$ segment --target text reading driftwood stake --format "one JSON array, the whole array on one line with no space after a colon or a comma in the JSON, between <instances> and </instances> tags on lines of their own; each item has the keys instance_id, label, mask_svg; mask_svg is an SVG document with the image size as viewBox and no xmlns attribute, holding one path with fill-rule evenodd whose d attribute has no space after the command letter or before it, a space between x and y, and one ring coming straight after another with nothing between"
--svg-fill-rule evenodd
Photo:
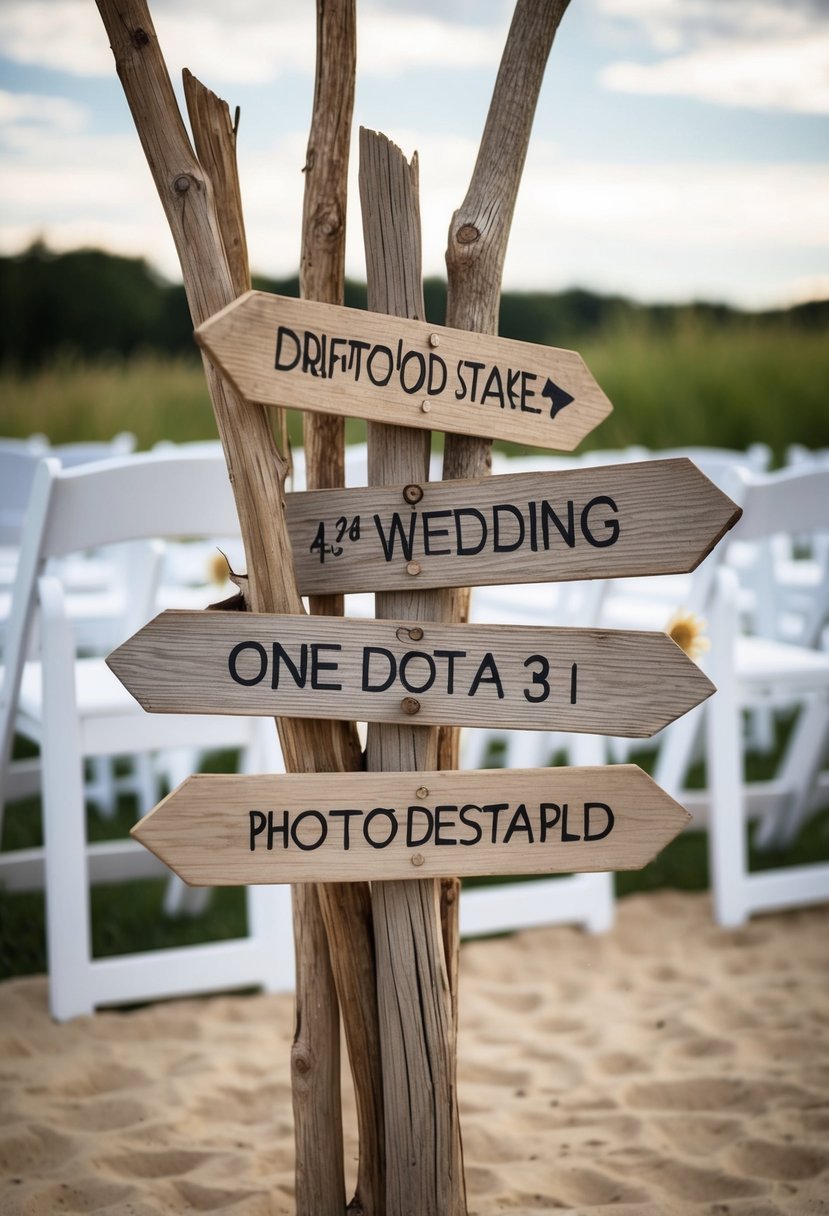
<instances>
[{"instance_id":1,"label":"text reading driftwood stake","mask_svg":"<svg viewBox=\"0 0 829 1216\"><path fill-rule=\"evenodd\" d=\"M196 328L197 341L247 401L270 405L289 403L295 407L411 427L475 435L482 433L546 448L571 450L611 412L612 407L577 353L508 339L488 337L423 322L251 291Z\"/></svg>"}]
</instances>

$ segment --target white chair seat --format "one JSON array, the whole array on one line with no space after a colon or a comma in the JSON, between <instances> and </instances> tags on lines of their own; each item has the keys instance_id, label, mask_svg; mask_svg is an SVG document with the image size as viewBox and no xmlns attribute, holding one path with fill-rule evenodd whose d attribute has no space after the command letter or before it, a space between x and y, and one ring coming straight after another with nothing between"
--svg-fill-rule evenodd
<instances>
[{"instance_id":1,"label":"white chair seat","mask_svg":"<svg viewBox=\"0 0 829 1216\"><path fill-rule=\"evenodd\" d=\"M741 636L736 639L734 650L734 667L739 686L751 690L751 696L765 691L770 697L793 692L799 693L826 686L829 682L829 653L789 644L772 639L750 636Z\"/></svg>"}]
</instances>

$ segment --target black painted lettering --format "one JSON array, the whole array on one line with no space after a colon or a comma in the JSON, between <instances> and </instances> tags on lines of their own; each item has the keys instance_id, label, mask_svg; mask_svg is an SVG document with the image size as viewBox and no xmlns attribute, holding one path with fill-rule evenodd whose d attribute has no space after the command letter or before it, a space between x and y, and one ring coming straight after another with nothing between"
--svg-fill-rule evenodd
<instances>
[{"instance_id":1,"label":"black painted lettering","mask_svg":"<svg viewBox=\"0 0 829 1216\"><path fill-rule=\"evenodd\" d=\"M339 666L338 662L325 662L320 659L320 652L327 651L340 652L342 648L341 644L311 643L311 687L316 690L340 691L343 685L339 682L322 682L319 677L320 671L336 671Z\"/></svg>"},{"instance_id":2,"label":"black painted lettering","mask_svg":"<svg viewBox=\"0 0 829 1216\"><path fill-rule=\"evenodd\" d=\"M562 833L561 838L563 842L577 841L581 839L580 835L576 833L570 833L568 830L568 825L569 805L565 802L562 806Z\"/></svg>"},{"instance_id":3,"label":"black painted lettering","mask_svg":"<svg viewBox=\"0 0 829 1216\"><path fill-rule=\"evenodd\" d=\"M372 848L378 849L387 847L395 838L399 827L395 811L387 808L374 808L366 817L363 823L363 837ZM371 836L370 825L380 816L387 818L389 825L388 833L384 839L377 840Z\"/></svg>"},{"instance_id":4,"label":"black painted lettering","mask_svg":"<svg viewBox=\"0 0 829 1216\"><path fill-rule=\"evenodd\" d=\"M303 335L302 368L303 373L309 373L313 376L325 377L324 358L324 348L323 341L312 331L306 330Z\"/></svg>"},{"instance_id":5,"label":"black painted lettering","mask_svg":"<svg viewBox=\"0 0 829 1216\"><path fill-rule=\"evenodd\" d=\"M429 556L436 555L447 555L451 553L451 548L433 548L433 542L435 538L449 536L449 528L434 528L432 521L443 518L449 518L453 515L451 509L443 511L429 511L423 512L421 517L423 530L424 554Z\"/></svg>"},{"instance_id":6,"label":"black painted lettering","mask_svg":"<svg viewBox=\"0 0 829 1216\"><path fill-rule=\"evenodd\" d=\"M455 391L455 398L458 400L463 400L467 397L468 387L463 375L464 360L459 360L456 371L459 386Z\"/></svg>"},{"instance_id":7,"label":"black painted lettering","mask_svg":"<svg viewBox=\"0 0 829 1216\"><path fill-rule=\"evenodd\" d=\"M541 512L543 547L545 551L550 548L549 521L554 523L562 538L571 549L575 546L575 527L574 508L572 500L568 500L567 509L567 526L563 524L559 516L547 500L541 500Z\"/></svg>"},{"instance_id":8,"label":"black painted lettering","mask_svg":"<svg viewBox=\"0 0 829 1216\"><path fill-rule=\"evenodd\" d=\"M488 531L486 520L480 511L474 508L459 508L454 511L456 542L456 551L458 555L463 556L476 555L482 551L486 542ZM464 535L462 518L470 518L475 520L480 529L478 537L473 544Z\"/></svg>"},{"instance_id":9,"label":"black painted lettering","mask_svg":"<svg viewBox=\"0 0 829 1216\"><path fill-rule=\"evenodd\" d=\"M613 829L615 820L614 814L610 807L600 802L587 802L584 808L584 841L591 841L601 840L608 836ZM605 824L601 831L590 833L590 818L591 810L597 810L605 814Z\"/></svg>"},{"instance_id":10,"label":"black painted lettering","mask_svg":"<svg viewBox=\"0 0 829 1216\"><path fill-rule=\"evenodd\" d=\"M393 560L396 542L399 541L400 547L403 557L408 563L412 558L415 531L417 520L417 512L412 512L409 519L407 536L399 513L393 512L387 536L384 532L381 517L375 514L373 519L386 561L389 562Z\"/></svg>"},{"instance_id":11,"label":"black painted lettering","mask_svg":"<svg viewBox=\"0 0 829 1216\"><path fill-rule=\"evenodd\" d=\"M523 516L520 510L513 505L505 503L493 505L493 551L498 552L512 552L518 549L523 544L525 533L525 526ZM517 538L509 542L501 540L502 525L501 521L502 515L511 516L517 525Z\"/></svg>"},{"instance_id":12,"label":"black painted lettering","mask_svg":"<svg viewBox=\"0 0 829 1216\"><path fill-rule=\"evenodd\" d=\"M287 810L282 811L281 824L276 823L274 817L274 813L271 809L268 813L268 825L267 850L270 851L274 848L274 840L275 836L281 835L283 848L287 849L289 845L289 814Z\"/></svg>"},{"instance_id":13,"label":"black painted lettering","mask_svg":"<svg viewBox=\"0 0 829 1216\"><path fill-rule=\"evenodd\" d=\"M570 704L575 705L577 702L577 688L578 666L575 662L571 665L570 684Z\"/></svg>"},{"instance_id":14,"label":"black painted lettering","mask_svg":"<svg viewBox=\"0 0 829 1216\"><path fill-rule=\"evenodd\" d=\"M616 543L621 528L617 519L605 519L602 522L607 535L601 538L597 537L590 524L590 511L600 505L605 506L617 513L617 506L611 498L606 496L597 496L590 500L583 509L581 513L581 531L588 543L594 547L607 547Z\"/></svg>"},{"instance_id":15,"label":"black painted lettering","mask_svg":"<svg viewBox=\"0 0 829 1216\"><path fill-rule=\"evenodd\" d=\"M434 817L432 811L426 807L415 805L409 805L407 812L407 822L406 843L407 847L412 848L420 847L428 842L434 829ZM425 828L421 827L422 835L416 837L416 816L422 816L426 821Z\"/></svg>"},{"instance_id":16,"label":"black painted lettering","mask_svg":"<svg viewBox=\"0 0 829 1216\"><path fill-rule=\"evenodd\" d=\"M452 846L458 843L457 839L453 836L449 838L440 836L442 830L452 830L456 827L454 818L448 819L443 816L443 812L453 815L458 811L457 805L443 805L435 807L435 846Z\"/></svg>"},{"instance_id":17,"label":"black painted lettering","mask_svg":"<svg viewBox=\"0 0 829 1216\"><path fill-rule=\"evenodd\" d=\"M260 643L251 640L238 643L231 651L228 657L228 667L231 678L236 682L244 686L253 686L261 682L266 673L268 663L266 650ZM250 678L240 675L238 668L238 660L245 650L252 650L259 658L259 672Z\"/></svg>"},{"instance_id":18,"label":"black painted lettering","mask_svg":"<svg viewBox=\"0 0 829 1216\"><path fill-rule=\"evenodd\" d=\"M483 813L491 815L492 819L491 828L491 843L495 844L497 841L497 830L499 818L501 811L509 809L509 803L503 804L485 804L480 808Z\"/></svg>"},{"instance_id":19,"label":"black painted lettering","mask_svg":"<svg viewBox=\"0 0 829 1216\"><path fill-rule=\"evenodd\" d=\"M348 851L350 847L350 820L355 816L363 816L363 811L359 809L331 809L328 816L333 819L342 818L343 822L343 847L344 851Z\"/></svg>"},{"instance_id":20,"label":"black painted lettering","mask_svg":"<svg viewBox=\"0 0 829 1216\"><path fill-rule=\"evenodd\" d=\"M267 821L265 814L261 811L252 809L249 813L249 848L251 852L255 851L256 845L256 837L264 831Z\"/></svg>"},{"instance_id":21,"label":"black painted lettering","mask_svg":"<svg viewBox=\"0 0 829 1216\"><path fill-rule=\"evenodd\" d=\"M417 351L408 351L400 364L400 381L403 391L408 394L413 394L421 391L426 378L426 361L424 355ZM416 365L414 376L407 384L406 374L407 369L413 361Z\"/></svg>"},{"instance_id":22,"label":"black painted lettering","mask_svg":"<svg viewBox=\"0 0 829 1216\"><path fill-rule=\"evenodd\" d=\"M354 381L359 381L362 371L362 358L363 352L370 349L370 343L353 339L349 340L349 351L348 372L354 371Z\"/></svg>"},{"instance_id":23,"label":"black painted lettering","mask_svg":"<svg viewBox=\"0 0 829 1216\"><path fill-rule=\"evenodd\" d=\"M538 693L532 696L529 687L523 690L525 698L529 703L539 703L548 699L551 691L548 679L550 668L549 660L543 655L536 654L530 656L524 661L523 666L528 669L531 664L536 664L539 670L532 672L531 683L538 686Z\"/></svg>"},{"instance_id":24,"label":"black painted lettering","mask_svg":"<svg viewBox=\"0 0 829 1216\"><path fill-rule=\"evenodd\" d=\"M558 804L552 803L541 803L540 808L540 843L546 843L548 829L554 828L558 825L561 815L561 808Z\"/></svg>"},{"instance_id":25,"label":"black painted lettering","mask_svg":"<svg viewBox=\"0 0 829 1216\"><path fill-rule=\"evenodd\" d=\"M480 823L475 819L470 819L468 816L473 812L481 815L481 808L474 804L466 804L461 809L459 815L460 820L463 825L472 829L474 836L470 839L462 839L458 842L462 845L473 845L479 843L482 837L482 829Z\"/></svg>"},{"instance_id":26,"label":"black painted lettering","mask_svg":"<svg viewBox=\"0 0 829 1216\"><path fill-rule=\"evenodd\" d=\"M534 382L537 378L536 374L525 371L521 373L521 411L537 414L541 414L543 410L539 407L535 407L528 404L528 399L536 395L534 391L528 387L530 381Z\"/></svg>"},{"instance_id":27,"label":"black painted lettering","mask_svg":"<svg viewBox=\"0 0 829 1216\"><path fill-rule=\"evenodd\" d=\"M279 326L277 332L274 370L287 371L292 370L300 360L301 347L297 334L291 329L285 326ZM293 346L293 354L291 354L291 342ZM283 355L283 347L285 347L285 352Z\"/></svg>"},{"instance_id":28,"label":"black painted lettering","mask_svg":"<svg viewBox=\"0 0 829 1216\"><path fill-rule=\"evenodd\" d=\"M529 532L530 534L530 548L532 552L538 552L537 521L537 503L534 501L528 501L528 512L530 524Z\"/></svg>"},{"instance_id":29,"label":"black painted lettering","mask_svg":"<svg viewBox=\"0 0 829 1216\"><path fill-rule=\"evenodd\" d=\"M507 379L506 392L511 410L519 407L521 400L519 385L520 376L521 374L519 370L514 370L510 368L507 372Z\"/></svg>"},{"instance_id":30,"label":"black painted lettering","mask_svg":"<svg viewBox=\"0 0 829 1216\"><path fill-rule=\"evenodd\" d=\"M293 661L281 643L274 642L272 646L272 673L271 688L278 689L281 668L283 661L297 687L304 687L307 679L308 653L308 647L306 643L301 643L300 650L299 666L295 665Z\"/></svg>"},{"instance_id":31,"label":"black painted lettering","mask_svg":"<svg viewBox=\"0 0 829 1216\"><path fill-rule=\"evenodd\" d=\"M479 373L485 367L485 363L468 360L464 363L472 372L472 381L470 389L470 400L475 403L476 397Z\"/></svg>"},{"instance_id":32,"label":"black painted lettering","mask_svg":"<svg viewBox=\"0 0 829 1216\"><path fill-rule=\"evenodd\" d=\"M486 652L474 677L468 693L470 697L475 696L481 683L490 683L494 685L499 699L504 699L504 693L499 671L492 652Z\"/></svg>"},{"instance_id":33,"label":"black painted lettering","mask_svg":"<svg viewBox=\"0 0 829 1216\"><path fill-rule=\"evenodd\" d=\"M531 844L534 843L534 835L531 822L525 804L522 803L518 806L511 819L508 827L504 835L503 841L504 845L509 843L514 833L518 831L525 832L527 836L527 843Z\"/></svg>"},{"instance_id":34,"label":"black painted lettering","mask_svg":"<svg viewBox=\"0 0 829 1216\"><path fill-rule=\"evenodd\" d=\"M332 337L329 342L327 364L327 378L332 378L335 369L338 363L340 371L346 371L346 358L345 354L340 354L338 348L348 346L347 339Z\"/></svg>"},{"instance_id":35,"label":"black painted lettering","mask_svg":"<svg viewBox=\"0 0 829 1216\"><path fill-rule=\"evenodd\" d=\"M465 658L468 652L457 650L435 650L433 653L435 658L447 658L447 671L446 690L447 694L454 694L454 666L456 658Z\"/></svg>"},{"instance_id":36,"label":"black painted lettering","mask_svg":"<svg viewBox=\"0 0 829 1216\"><path fill-rule=\"evenodd\" d=\"M447 384L448 373L445 361L434 352L430 352L428 362L428 373L427 392L430 397L436 396L443 392Z\"/></svg>"},{"instance_id":37,"label":"black painted lettering","mask_svg":"<svg viewBox=\"0 0 829 1216\"><path fill-rule=\"evenodd\" d=\"M422 693L428 691L433 686L436 676L436 666L433 658L430 654L420 651L409 651L401 659L399 665L399 678L401 683L408 692L415 693ZM408 674L409 666L414 661L423 661L426 666L426 674L423 684L416 684Z\"/></svg>"},{"instance_id":38,"label":"black painted lettering","mask_svg":"<svg viewBox=\"0 0 829 1216\"><path fill-rule=\"evenodd\" d=\"M397 663L393 654L387 648L366 646L363 651L362 678L362 691L375 693L386 691L393 683L397 673ZM385 677L379 679L375 674L376 683L372 683L372 673L371 668L372 662L375 657L381 662L385 660L388 665Z\"/></svg>"},{"instance_id":39,"label":"black painted lettering","mask_svg":"<svg viewBox=\"0 0 829 1216\"><path fill-rule=\"evenodd\" d=\"M366 365L366 371L369 379L373 385L383 387L389 383L394 367L391 349L384 345L377 345L372 348L367 358ZM382 372L375 374L374 365L375 359L380 355L387 361L387 367L384 377Z\"/></svg>"},{"instance_id":40,"label":"black painted lettering","mask_svg":"<svg viewBox=\"0 0 829 1216\"><path fill-rule=\"evenodd\" d=\"M503 385L499 368L498 369L497 365L492 367L486 380L484 386L481 396L481 404L486 404L490 398L494 399L499 405L503 409L505 405Z\"/></svg>"},{"instance_id":41,"label":"black painted lettering","mask_svg":"<svg viewBox=\"0 0 829 1216\"><path fill-rule=\"evenodd\" d=\"M326 818L317 810L308 810L297 815L291 826L291 837L295 845L302 851L313 851L322 846L328 834L328 826ZM316 840L306 842L301 839L299 832L301 822L312 818L319 825L319 834Z\"/></svg>"}]
</instances>

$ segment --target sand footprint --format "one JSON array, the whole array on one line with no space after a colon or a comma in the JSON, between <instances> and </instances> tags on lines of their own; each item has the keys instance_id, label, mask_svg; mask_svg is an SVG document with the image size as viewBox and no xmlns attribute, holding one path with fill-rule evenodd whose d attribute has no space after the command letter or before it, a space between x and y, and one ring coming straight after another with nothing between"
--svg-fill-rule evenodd
<instances>
[{"instance_id":1,"label":"sand footprint","mask_svg":"<svg viewBox=\"0 0 829 1216\"><path fill-rule=\"evenodd\" d=\"M624 1098L630 1106L641 1109L685 1111L739 1111L751 1114L764 1109L775 1100L791 1100L803 1098L804 1092L795 1086L765 1082L752 1084L735 1078L699 1077L699 1078L643 1083L630 1087Z\"/></svg>"},{"instance_id":2,"label":"sand footprint","mask_svg":"<svg viewBox=\"0 0 829 1216\"><path fill-rule=\"evenodd\" d=\"M29 1206L22 1210L42 1213L53 1212L84 1213L129 1211L128 1200L136 1198L135 1188L107 1181L98 1177L78 1178L71 1183L60 1183L37 1191L28 1198Z\"/></svg>"},{"instance_id":3,"label":"sand footprint","mask_svg":"<svg viewBox=\"0 0 829 1216\"><path fill-rule=\"evenodd\" d=\"M698 1167L673 1158L661 1157L654 1153L640 1155L626 1167L619 1161L617 1168L626 1172L635 1172L636 1177L662 1189L670 1195L688 1202L698 1203L720 1201L756 1196L768 1190L762 1184L751 1179L730 1174L723 1169Z\"/></svg>"},{"instance_id":4,"label":"sand footprint","mask_svg":"<svg viewBox=\"0 0 829 1216\"><path fill-rule=\"evenodd\" d=\"M740 1118L725 1118L713 1116L689 1116L684 1114L679 1116L663 1116L659 1121L659 1130L681 1152L694 1156L707 1156L720 1150L723 1146L732 1142L743 1132L744 1124Z\"/></svg>"},{"instance_id":5,"label":"sand footprint","mask_svg":"<svg viewBox=\"0 0 829 1216\"><path fill-rule=\"evenodd\" d=\"M751 1176L782 1181L810 1178L818 1174L829 1166L829 1153L810 1147L782 1144L760 1140L753 1140L736 1145L731 1154L731 1160L736 1167Z\"/></svg>"},{"instance_id":6,"label":"sand footprint","mask_svg":"<svg viewBox=\"0 0 829 1216\"><path fill-rule=\"evenodd\" d=\"M273 1211L270 1199L266 1192L236 1189L232 1191L208 1186L187 1180L175 1183L175 1188L187 1205L186 1210L205 1212L229 1210L241 1203L245 1203L245 1216L266 1216Z\"/></svg>"},{"instance_id":7,"label":"sand footprint","mask_svg":"<svg viewBox=\"0 0 829 1216\"><path fill-rule=\"evenodd\" d=\"M152 1116L146 1107L138 1102L125 1098L112 1100L104 1099L81 1105L76 1103L68 1104L64 1107L67 1117L73 1126L84 1131L109 1131L128 1127L149 1120Z\"/></svg>"},{"instance_id":8,"label":"sand footprint","mask_svg":"<svg viewBox=\"0 0 829 1216\"><path fill-rule=\"evenodd\" d=\"M101 1161L115 1172L125 1177L140 1178L162 1178L186 1174L214 1156L210 1153L181 1149L170 1149L157 1151L132 1151L126 1154L106 1158Z\"/></svg>"},{"instance_id":9,"label":"sand footprint","mask_svg":"<svg viewBox=\"0 0 829 1216\"><path fill-rule=\"evenodd\" d=\"M32 1176L32 1171L56 1167L72 1156L75 1150L73 1138L59 1133L44 1125L33 1124L27 1127L4 1128L0 1134L0 1174Z\"/></svg>"}]
</instances>

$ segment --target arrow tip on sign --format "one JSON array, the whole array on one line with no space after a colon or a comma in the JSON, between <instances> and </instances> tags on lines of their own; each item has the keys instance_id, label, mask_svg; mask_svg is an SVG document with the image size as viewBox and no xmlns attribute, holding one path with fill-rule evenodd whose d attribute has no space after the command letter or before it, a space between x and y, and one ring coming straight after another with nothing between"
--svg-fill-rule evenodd
<instances>
[{"instance_id":1,"label":"arrow tip on sign","mask_svg":"<svg viewBox=\"0 0 829 1216\"><path fill-rule=\"evenodd\" d=\"M560 411L575 400L575 397L555 383L549 376L542 392L542 396L546 398L550 401L550 418L554 419Z\"/></svg>"}]
</instances>

